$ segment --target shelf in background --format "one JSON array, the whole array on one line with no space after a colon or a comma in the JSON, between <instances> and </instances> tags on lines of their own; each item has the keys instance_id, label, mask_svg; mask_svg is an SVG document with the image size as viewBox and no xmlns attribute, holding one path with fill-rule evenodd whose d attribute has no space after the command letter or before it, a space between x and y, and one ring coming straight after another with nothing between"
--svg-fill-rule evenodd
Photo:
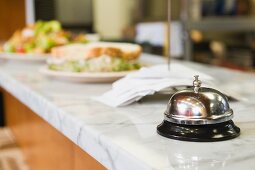
<instances>
[{"instance_id":1,"label":"shelf in background","mask_svg":"<svg viewBox=\"0 0 255 170\"><path fill-rule=\"evenodd\" d=\"M194 29L204 31L255 31L255 17L206 17L202 19L197 21L189 21L187 25L187 29L190 30Z\"/></svg>"}]
</instances>

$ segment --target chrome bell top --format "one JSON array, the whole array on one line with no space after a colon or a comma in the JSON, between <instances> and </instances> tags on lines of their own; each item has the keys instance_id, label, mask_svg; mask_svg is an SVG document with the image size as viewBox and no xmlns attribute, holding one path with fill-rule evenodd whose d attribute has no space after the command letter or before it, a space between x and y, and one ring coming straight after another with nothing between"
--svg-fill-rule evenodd
<instances>
[{"instance_id":1,"label":"chrome bell top","mask_svg":"<svg viewBox=\"0 0 255 170\"><path fill-rule=\"evenodd\" d=\"M193 76L196 78L193 82L193 86L194 87L179 91L172 96L168 104L167 110L165 112L165 120L174 123L179 124L194 125L198 125L215 124L225 122L231 120L233 117L233 112L229 105L228 100L226 96L220 92L214 89L210 88L201 87L202 82L197 78L200 76Z\"/></svg>"}]
</instances>

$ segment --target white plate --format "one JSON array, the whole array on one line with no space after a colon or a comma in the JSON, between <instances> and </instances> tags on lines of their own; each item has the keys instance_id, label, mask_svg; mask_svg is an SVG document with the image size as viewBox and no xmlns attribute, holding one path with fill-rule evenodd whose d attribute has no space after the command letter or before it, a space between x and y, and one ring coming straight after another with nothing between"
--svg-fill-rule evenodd
<instances>
[{"instance_id":1,"label":"white plate","mask_svg":"<svg viewBox=\"0 0 255 170\"><path fill-rule=\"evenodd\" d=\"M46 61L49 56L51 55L47 54L30 54L14 53L8 53L0 52L0 59L10 60L25 61Z\"/></svg>"},{"instance_id":2,"label":"white plate","mask_svg":"<svg viewBox=\"0 0 255 170\"><path fill-rule=\"evenodd\" d=\"M85 83L108 83L113 82L121 78L134 71L113 72L98 72L94 73L82 72L80 73L70 72L56 71L48 69L48 68L49 67L45 66L40 69L40 71L41 73L51 78L68 81L74 82Z\"/></svg>"}]
</instances>

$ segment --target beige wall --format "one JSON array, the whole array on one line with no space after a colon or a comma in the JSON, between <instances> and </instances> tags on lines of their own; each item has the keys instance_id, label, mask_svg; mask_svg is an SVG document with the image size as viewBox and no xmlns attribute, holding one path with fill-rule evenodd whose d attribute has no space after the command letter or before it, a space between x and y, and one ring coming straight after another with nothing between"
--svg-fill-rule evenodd
<instances>
[{"instance_id":1,"label":"beige wall","mask_svg":"<svg viewBox=\"0 0 255 170\"><path fill-rule=\"evenodd\" d=\"M92 1L94 0L56 0L56 15L57 19L61 21L62 23L73 24L88 24L92 22ZM109 0L104 0L107 1Z\"/></svg>"},{"instance_id":2,"label":"beige wall","mask_svg":"<svg viewBox=\"0 0 255 170\"><path fill-rule=\"evenodd\" d=\"M93 0L93 8L94 28L103 38L110 39L121 39L123 30L132 23L134 15L133 13L138 5L137 4L138 0ZM146 0L146 5L148 8L149 18L146 18L146 20L154 20L166 21L167 7L167 0ZM173 15L172 18L175 19L179 17L179 12L180 0L172 0L172 11Z\"/></svg>"},{"instance_id":3,"label":"beige wall","mask_svg":"<svg viewBox=\"0 0 255 170\"><path fill-rule=\"evenodd\" d=\"M156 19L159 19L166 18L167 6L167 0L150 0L149 11L150 16L151 16Z\"/></svg>"},{"instance_id":4,"label":"beige wall","mask_svg":"<svg viewBox=\"0 0 255 170\"><path fill-rule=\"evenodd\" d=\"M136 0L93 0L93 5L94 27L95 31L99 33L103 38L108 39L118 39L122 37L122 30L132 23L132 12L134 8Z\"/></svg>"},{"instance_id":5,"label":"beige wall","mask_svg":"<svg viewBox=\"0 0 255 170\"><path fill-rule=\"evenodd\" d=\"M146 19L158 20L162 21L167 19L167 0L147 0L145 1L149 3L148 8L149 8L148 10L149 18ZM171 0L171 9L172 19L176 20L177 19L178 19L180 14L180 10L181 0Z\"/></svg>"}]
</instances>

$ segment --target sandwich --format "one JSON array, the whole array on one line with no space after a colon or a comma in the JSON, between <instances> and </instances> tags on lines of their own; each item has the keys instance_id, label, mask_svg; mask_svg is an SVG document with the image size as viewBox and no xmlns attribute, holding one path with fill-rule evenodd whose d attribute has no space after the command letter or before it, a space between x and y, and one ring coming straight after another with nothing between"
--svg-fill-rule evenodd
<instances>
[{"instance_id":1,"label":"sandwich","mask_svg":"<svg viewBox=\"0 0 255 170\"><path fill-rule=\"evenodd\" d=\"M134 70L139 69L141 66L139 62L137 61L142 51L141 46L135 44L125 43L100 42L93 42L95 43L83 44L74 44L58 47L53 48L51 52L52 57L48 61L48 69L58 71L79 72L114 72Z\"/></svg>"}]
</instances>

